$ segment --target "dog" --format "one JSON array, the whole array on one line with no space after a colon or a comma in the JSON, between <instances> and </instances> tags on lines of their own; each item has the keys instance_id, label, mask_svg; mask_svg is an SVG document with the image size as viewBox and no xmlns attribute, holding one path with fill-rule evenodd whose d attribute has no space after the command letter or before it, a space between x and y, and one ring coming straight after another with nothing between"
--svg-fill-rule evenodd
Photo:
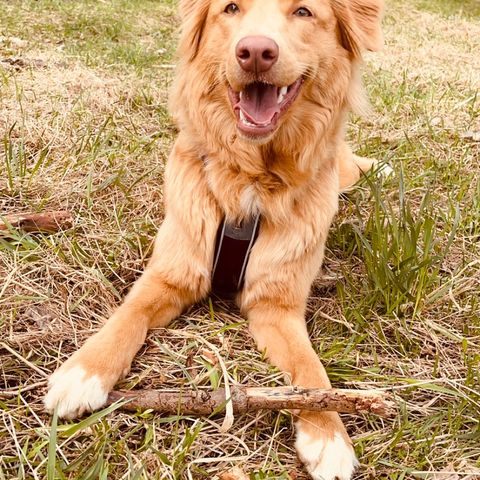
<instances>
[{"instance_id":1,"label":"dog","mask_svg":"<svg viewBox=\"0 0 480 480\"><path fill-rule=\"evenodd\" d=\"M309 289L322 264L326 237L337 210L339 193L354 184L376 162L355 156L344 140L346 115L361 106L362 90L359 72L362 52L379 50L383 43L381 27L382 0L180 0L181 29L177 73L171 94L171 111L179 131L165 170L166 215L156 238L153 254L144 272L110 320L51 376L44 406L51 412L56 408L60 417L73 418L102 407L118 379L126 375L150 328L165 327L187 307L209 295L218 233L222 222L238 225L259 217L259 232L248 255L243 283L236 298L258 348L265 352L269 361L289 376L294 386L332 388L329 379L310 342L304 317ZM349 437L338 413L299 411L296 422L296 449L311 477L317 480L350 479L358 463Z\"/></svg>"}]
</instances>

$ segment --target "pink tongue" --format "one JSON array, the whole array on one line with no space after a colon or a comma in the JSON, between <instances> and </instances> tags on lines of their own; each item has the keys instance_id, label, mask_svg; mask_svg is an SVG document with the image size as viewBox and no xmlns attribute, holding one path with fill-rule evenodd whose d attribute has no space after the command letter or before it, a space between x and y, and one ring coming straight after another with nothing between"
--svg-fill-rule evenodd
<instances>
[{"instance_id":1,"label":"pink tongue","mask_svg":"<svg viewBox=\"0 0 480 480\"><path fill-rule=\"evenodd\" d=\"M278 88L275 86L257 82L247 86L243 92L239 103L237 104L246 115L249 121L258 124L270 124L275 114L280 112L280 108L277 101L278 95Z\"/></svg>"}]
</instances>

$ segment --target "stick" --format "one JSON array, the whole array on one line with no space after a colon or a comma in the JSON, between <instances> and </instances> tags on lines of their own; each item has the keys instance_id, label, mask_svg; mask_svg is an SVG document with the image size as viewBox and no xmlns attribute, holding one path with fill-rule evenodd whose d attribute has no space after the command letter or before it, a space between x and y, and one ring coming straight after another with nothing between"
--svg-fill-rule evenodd
<instances>
[{"instance_id":1,"label":"stick","mask_svg":"<svg viewBox=\"0 0 480 480\"><path fill-rule=\"evenodd\" d=\"M12 227L21 229L27 232L46 232L53 233L61 230L70 229L73 225L73 218L70 212L66 211L53 211L53 212L33 214L13 215L0 216L0 231L7 231Z\"/></svg>"},{"instance_id":2,"label":"stick","mask_svg":"<svg viewBox=\"0 0 480 480\"><path fill-rule=\"evenodd\" d=\"M373 390L364 390L318 389L295 387L261 388L234 386L231 392L234 413L242 413L266 409L267 410L297 409L317 411L336 411L342 413L370 413L388 418L396 415L396 404L391 401L386 393ZM153 390L129 391L114 391L110 393L108 401L111 404L122 399L129 401L120 408L127 411L133 411L150 409L157 412L171 414L210 415L214 413L219 413L225 409L226 402L224 388L215 391L197 390L171 390L163 391Z\"/></svg>"}]
</instances>

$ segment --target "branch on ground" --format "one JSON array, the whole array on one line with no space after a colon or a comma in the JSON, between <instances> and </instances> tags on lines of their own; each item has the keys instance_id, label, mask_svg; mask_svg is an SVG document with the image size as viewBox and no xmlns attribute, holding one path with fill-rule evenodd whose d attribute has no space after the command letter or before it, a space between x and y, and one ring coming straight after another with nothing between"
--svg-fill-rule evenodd
<instances>
[{"instance_id":1,"label":"branch on ground","mask_svg":"<svg viewBox=\"0 0 480 480\"><path fill-rule=\"evenodd\" d=\"M397 407L388 394L380 391L368 390L319 389L295 387L286 387L266 388L235 386L231 388L231 396L234 412L238 414L248 412L260 410L273 410L296 409L316 411L334 411L342 413L369 413L388 418L396 415ZM145 410L150 409L157 412L171 414L209 415L222 412L227 402L224 389L214 391L196 390L167 390L115 391L109 395L109 405L122 399L129 400L120 408L127 411Z\"/></svg>"},{"instance_id":2,"label":"branch on ground","mask_svg":"<svg viewBox=\"0 0 480 480\"><path fill-rule=\"evenodd\" d=\"M73 225L73 217L71 213L67 211L55 211L51 212L30 214L24 214L0 216L0 231L7 231L11 228L20 229L26 232L32 233L39 232L45 232L52 233L71 228Z\"/></svg>"}]
</instances>

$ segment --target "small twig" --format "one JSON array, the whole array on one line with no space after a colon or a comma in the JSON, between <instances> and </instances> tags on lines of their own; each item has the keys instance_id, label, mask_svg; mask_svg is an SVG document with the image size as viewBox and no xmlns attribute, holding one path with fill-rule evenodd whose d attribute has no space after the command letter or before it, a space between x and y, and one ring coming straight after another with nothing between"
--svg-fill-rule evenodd
<instances>
[{"instance_id":1,"label":"small twig","mask_svg":"<svg viewBox=\"0 0 480 480\"><path fill-rule=\"evenodd\" d=\"M67 211L53 211L53 212L30 214L24 214L0 216L0 231L7 231L11 228L15 228L23 230L27 232L44 232L53 233L62 230L70 229L73 225L73 218L71 213Z\"/></svg>"},{"instance_id":2,"label":"small twig","mask_svg":"<svg viewBox=\"0 0 480 480\"><path fill-rule=\"evenodd\" d=\"M19 395L24 393L38 388L39 387L43 387L48 382L45 380L28 385L19 387L17 387L14 389L8 389L0 391L0 398L5 397L5 398L10 397L16 397Z\"/></svg>"},{"instance_id":3,"label":"small twig","mask_svg":"<svg viewBox=\"0 0 480 480\"><path fill-rule=\"evenodd\" d=\"M3 342L0 343L0 348L4 348L21 361L29 367L34 370L41 375L46 378L49 376L48 374L25 358L16 351Z\"/></svg>"},{"instance_id":4,"label":"small twig","mask_svg":"<svg viewBox=\"0 0 480 480\"><path fill-rule=\"evenodd\" d=\"M260 410L271 410L296 409L316 411L336 411L342 413L370 413L388 418L396 415L396 404L392 401L387 393L373 390L312 389L296 387L259 388L253 387L231 386L231 402L235 413L242 413ZM175 390L163 391L153 390L131 391L115 391L110 394L108 399L109 405L121 399L130 400L122 406L122 410L133 411L150 409L158 412L172 414L210 415L215 412L219 413L223 410L230 399L226 399L224 389L219 389L215 391L195 390Z\"/></svg>"}]
</instances>

